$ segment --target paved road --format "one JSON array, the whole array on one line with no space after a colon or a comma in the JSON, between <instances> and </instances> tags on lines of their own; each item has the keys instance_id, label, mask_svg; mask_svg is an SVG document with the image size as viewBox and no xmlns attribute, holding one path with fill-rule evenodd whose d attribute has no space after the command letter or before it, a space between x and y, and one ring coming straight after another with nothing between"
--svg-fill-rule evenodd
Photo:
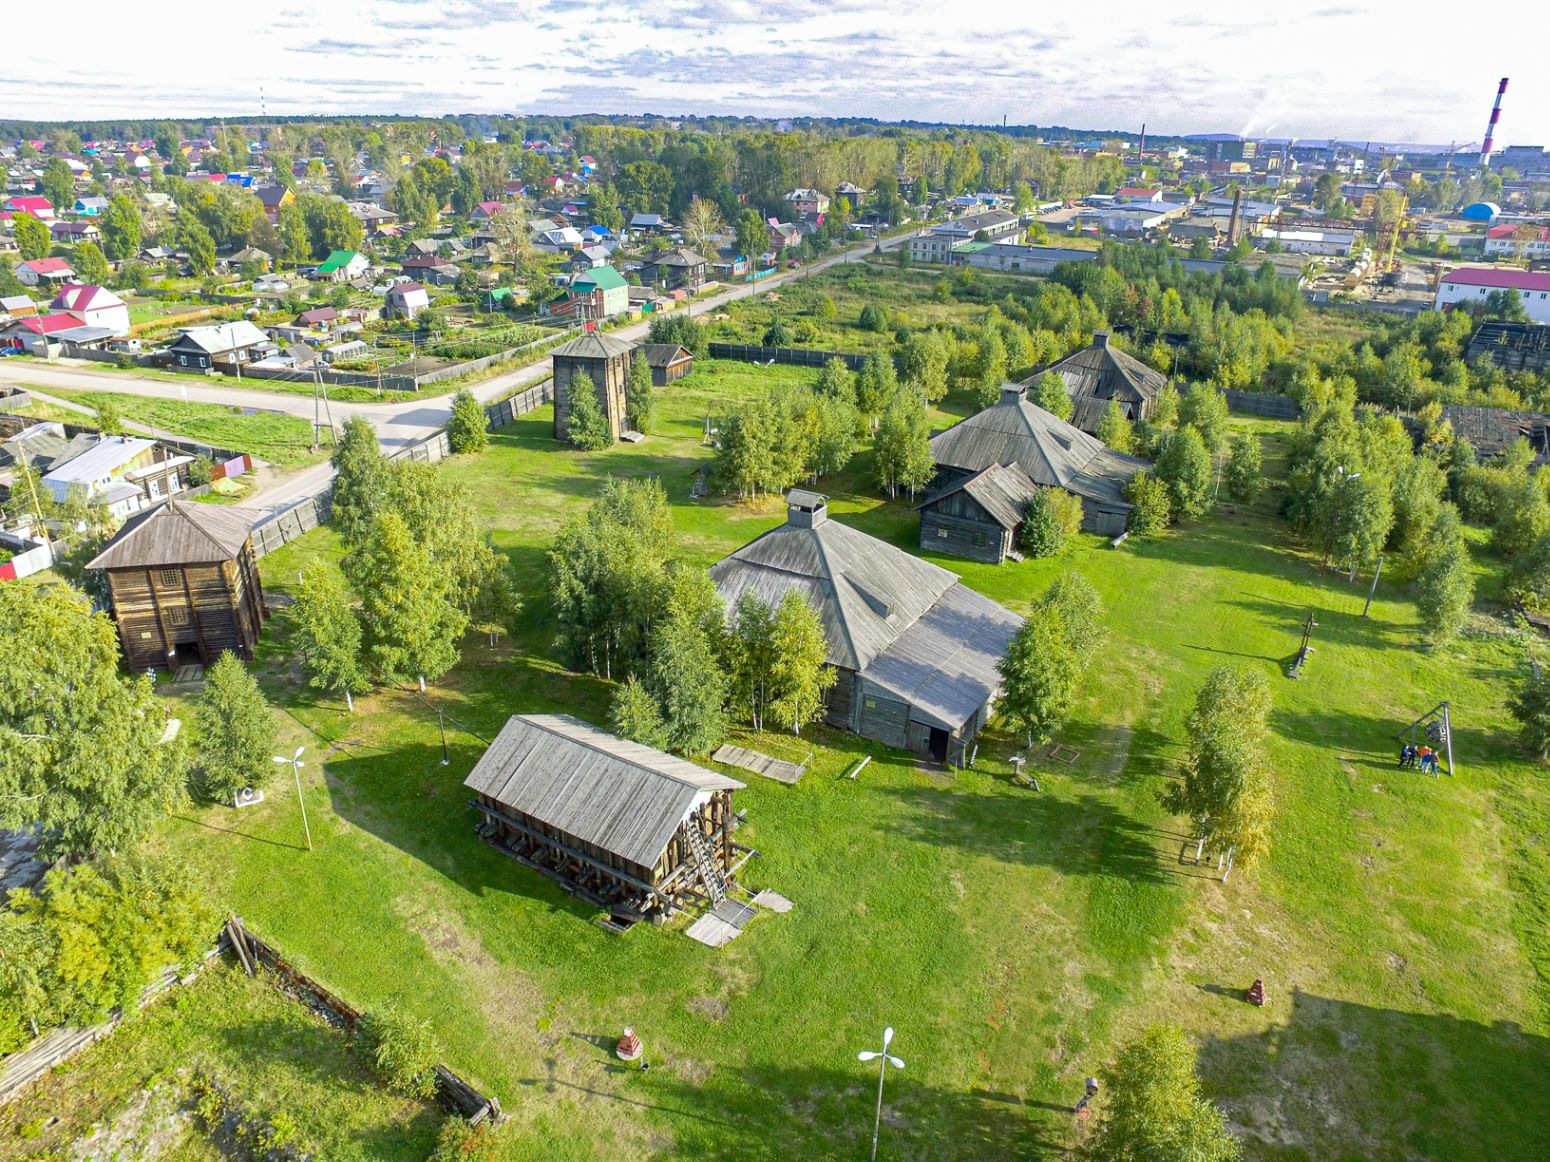
<instances>
[{"instance_id":1,"label":"paved road","mask_svg":"<svg viewBox=\"0 0 1550 1162\"><path fill-rule=\"evenodd\" d=\"M233 379L208 380L191 378L187 383L92 369L89 365L28 363L0 367L0 371L19 384L90 391L105 391L244 407L313 419L314 403L310 396L241 388ZM331 403L331 411L336 426L357 415L374 425L384 451L391 452L422 441L447 424L450 393L396 403ZM793 271L782 272L753 284L737 284L714 296L694 301L690 309L697 315L840 264L856 261L871 253L876 243L868 243ZM326 461L279 479L245 502L245 506L276 510L316 491L332 476L332 468ZM528 366L496 376L469 387L476 397L487 403L550 377L553 362L545 357ZM647 321L608 333L629 342L645 337L650 325ZM906 243L910 234L883 240L885 250Z\"/></svg>"}]
</instances>

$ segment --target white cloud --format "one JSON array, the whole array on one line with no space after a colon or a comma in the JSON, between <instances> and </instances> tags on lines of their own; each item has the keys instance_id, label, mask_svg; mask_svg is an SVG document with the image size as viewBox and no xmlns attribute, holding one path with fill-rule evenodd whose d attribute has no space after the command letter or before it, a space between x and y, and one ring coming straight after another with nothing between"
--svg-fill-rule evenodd
<instances>
[{"instance_id":1,"label":"white cloud","mask_svg":"<svg viewBox=\"0 0 1550 1162\"><path fill-rule=\"evenodd\" d=\"M1112 0L1094 12L992 0L976 5L929 0L907 5L869 0L662 0L646 5L616 0L334 0L313 7L211 6L191 0L161 0L151 10L112 0L77 0L69 24L91 35L63 36L57 18L35 6L18 9L8 28L26 51L9 53L0 81L0 117L93 118L256 113L260 88L276 113L630 112L872 116L876 118L1026 123L1175 133L1216 131L1397 141L1479 141L1499 76L1511 76L1498 142L1550 142L1550 71L1541 67L1550 9L1531 4L1512 16L1512 34L1475 43L1490 50L1459 53L1457 38L1413 6L1395 13L1396 0L1333 1L1311 13L1159 8L1155 0Z\"/></svg>"}]
</instances>

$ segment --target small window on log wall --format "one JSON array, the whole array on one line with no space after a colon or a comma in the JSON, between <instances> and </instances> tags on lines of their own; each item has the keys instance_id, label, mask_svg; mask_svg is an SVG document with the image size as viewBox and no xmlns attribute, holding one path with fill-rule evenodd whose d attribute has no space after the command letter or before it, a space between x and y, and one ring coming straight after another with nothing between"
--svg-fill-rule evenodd
<instances>
[{"instance_id":1,"label":"small window on log wall","mask_svg":"<svg viewBox=\"0 0 1550 1162\"><path fill-rule=\"evenodd\" d=\"M158 583L164 587L175 587L179 585L180 579L178 571L165 569L158 572Z\"/></svg>"},{"instance_id":2,"label":"small window on log wall","mask_svg":"<svg viewBox=\"0 0 1550 1162\"><path fill-rule=\"evenodd\" d=\"M180 607L176 607L168 609L169 620L170 624L176 626L187 625L189 618L188 609Z\"/></svg>"}]
</instances>

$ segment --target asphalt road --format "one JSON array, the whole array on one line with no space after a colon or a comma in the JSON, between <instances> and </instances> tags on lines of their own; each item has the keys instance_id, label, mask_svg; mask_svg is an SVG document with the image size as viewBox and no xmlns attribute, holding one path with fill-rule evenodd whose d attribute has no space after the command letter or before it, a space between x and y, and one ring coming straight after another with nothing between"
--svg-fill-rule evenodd
<instances>
[{"instance_id":1,"label":"asphalt road","mask_svg":"<svg viewBox=\"0 0 1550 1162\"><path fill-rule=\"evenodd\" d=\"M231 379L190 378L187 383L92 369L89 364L48 364L29 361L24 364L0 365L0 372L21 385L34 384L41 389L56 387L86 391L104 391L242 407L294 415L313 421L314 407L312 397L244 388ZM335 425L357 415L366 419L376 428L382 449L387 453L423 441L445 425L450 414L449 393L396 403L330 403ZM793 271L781 272L755 284L739 284L709 298L694 300L690 309L697 315L826 269L862 259L877 245L870 242ZM277 510L319 490L334 472L326 461L280 478L244 502L244 507ZM470 386L474 395L486 404L550 377L553 363L547 358ZM645 337L649 321L608 332L629 342ZM909 234L883 240L885 250L907 243Z\"/></svg>"}]
</instances>

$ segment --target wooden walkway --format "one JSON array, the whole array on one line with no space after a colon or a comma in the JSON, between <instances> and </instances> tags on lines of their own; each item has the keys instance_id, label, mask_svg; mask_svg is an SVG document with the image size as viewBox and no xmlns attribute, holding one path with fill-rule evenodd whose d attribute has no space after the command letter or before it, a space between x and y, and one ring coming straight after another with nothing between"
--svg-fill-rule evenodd
<instances>
[{"instance_id":1,"label":"wooden walkway","mask_svg":"<svg viewBox=\"0 0 1550 1162\"><path fill-rule=\"evenodd\" d=\"M725 743L712 754L713 760L749 771L788 785L795 785L806 770L805 764L797 764L775 758L750 749Z\"/></svg>"}]
</instances>

